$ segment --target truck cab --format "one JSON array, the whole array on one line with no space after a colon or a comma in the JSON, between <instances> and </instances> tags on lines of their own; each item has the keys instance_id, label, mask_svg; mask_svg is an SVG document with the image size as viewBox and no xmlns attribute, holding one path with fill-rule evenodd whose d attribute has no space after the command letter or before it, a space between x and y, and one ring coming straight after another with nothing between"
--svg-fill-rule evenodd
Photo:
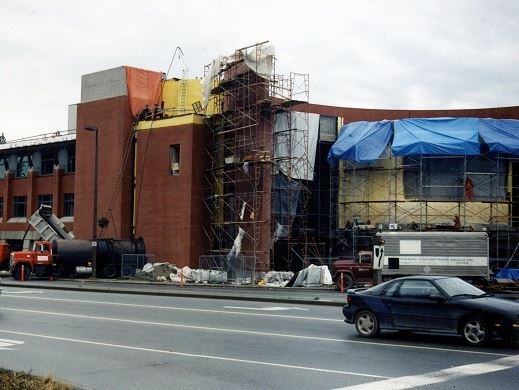
<instances>
[{"instance_id":1,"label":"truck cab","mask_svg":"<svg viewBox=\"0 0 519 390\"><path fill-rule=\"evenodd\" d=\"M17 280L27 280L31 273L40 276L48 275L53 265L53 259L50 242L46 241L36 241L33 246L33 250L29 251L22 251L12 252L10 255L10 271L13 277Z\"/></svg>"},{"instance_id":2,"label":"truck cab","mask_svg":"<svg viewBox=\"0 0 519 390\"><path fill-rule=\"evenodd\" d=\"M342 259L336 260L333 264L333 271L332 275L338 289L341 290L341 280L342 282L342 289L346 290L358 284L373 284L373 255L371 251L360 251L356 257L352 259Z\"/></svg>"},{"instance_id":3,"label":"truck cab","mask_svg":"<svg viewBox=\"0 0 519 390\"><path fill-rule=\"evenodd\" d=\"M0 243L0 270L5 270L9 269L10 252L9 248L9 244L5 243Z\"/></svg>"}]
</instances>

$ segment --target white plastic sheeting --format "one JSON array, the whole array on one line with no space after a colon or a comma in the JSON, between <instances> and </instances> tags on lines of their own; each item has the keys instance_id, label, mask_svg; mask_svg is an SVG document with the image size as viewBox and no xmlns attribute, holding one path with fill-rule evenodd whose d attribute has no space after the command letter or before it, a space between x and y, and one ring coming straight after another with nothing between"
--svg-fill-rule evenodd
<instances>
[{"instance_id":1,"label":"white plastic sheeting","mask_svg":"<svg viewBox=\"0 0 519 390\"><path fill-rule=\"evenodd\" d=\"M150 278L159 282L165 282L170 281L175 283L179 283L182 281L185 283L224 283L228 282L227 273L217 270L193 269L187 266L180 268L173 264L167 263L156 263L154 264L148 263L143 266L142 272L137 277L147 276Z\"/></svg>"},{"instance_id":2,"label":"white plastic sheeting","mask_svg":"<svg viewBox=\"0 0 519 390\"><path fill-rule=\"evenodd\" d=\"M242 51L238 51L228 56L223 56L221 55L211 61L207 75L201 80L202 86L202 105L205 109L208 105L211 89L217 85L213 85L217 75L228 66L243 59L244 63L253 71L259 75L266 78L270 77L273 71L273 61L275 53L275 48L271 45L259 45L248 52Z\"/></svg>"},{"instance_id":3,"label":"white plastic sheeting","mask_svg":"<svg viewBox=\"0 0 519 390\"><path fill-rule=\"evenodd\" d=\"M290 178L308 180L313 180L313 176L319 128L319 114L295 112L288 113L284 112L277 115L275 120L274 133L276 148L274 152L276 158L281 160L279 168L281 172ZM305 136L307 139L307 144L305 141Z\"/></svg>"},{"instance_id":4,"label":"white plastic sheeting","mask_svg":"<svg viewBox=\"0 0 519 390\"><path fill-rule=\"evenodd\" d=\"M242 242L245 232L241 227L237 228L239 229L238 233L234 241L233 246L227 256L227 260L234 256L238 256L241 251L241 246Z\"/></svg>"},{"instance_id":5,"label":"white plastic sheeting","mask_svg":"<svg viewBox=\"0 0 519 390\"><path fill-rule=\"evenodd\" d=\"M329 285L333 284L331 274L327 266L317 266L312 264L308 267L300 271L299 272L297 277L294 282L293 287L317 287L323 285Z\"/></svg>"},{"instance_id":6,"label":"white plastic sheeting","mask_svg":"<svg viewBox=\"0 0 519 390\"><path fill-rule=\"evenodd\" d=\"M244 60L247 66L253 71L257 74L265 78L267 78L271 76L273 69L273 61L275 53L275 48L271 45L258 45L249 52L244 56Z\"/></svg>"}]
</instances>

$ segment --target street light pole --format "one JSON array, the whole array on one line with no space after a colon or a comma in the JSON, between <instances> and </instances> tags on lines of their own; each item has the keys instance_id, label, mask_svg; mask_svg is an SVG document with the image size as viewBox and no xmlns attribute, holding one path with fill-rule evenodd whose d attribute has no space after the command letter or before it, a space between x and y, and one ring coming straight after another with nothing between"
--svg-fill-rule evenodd
<instances>
[{"instance_id":1,"label":"street light pole","mask_svg":"<svg viewBox=\"0 0 519 390\"><path fill-rule=\"evenodd\" d=\"M87 125L83 129L95 133L95 149L94 172L94 179L93 202L93 212L92 235L92 277L95 278L97 277L97 216L97 204L98 182L98 127L91 125Z\"/></svg>"}]
</instances>

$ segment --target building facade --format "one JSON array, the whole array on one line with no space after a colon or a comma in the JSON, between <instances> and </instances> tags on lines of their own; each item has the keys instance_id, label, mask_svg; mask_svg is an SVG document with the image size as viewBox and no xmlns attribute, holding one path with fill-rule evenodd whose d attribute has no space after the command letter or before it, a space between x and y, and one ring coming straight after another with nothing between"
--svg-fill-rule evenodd
<instances>
[{"instance_id":1,"label":"building facade","mask_svg":"<svg viewBox=\"0 0 519 390\"><path fill-rule=\"evenodd\" d=\"M499 227L507 232L506 250L496 250L495 257L503 257L511 252L519 240L515 233L517 220L516 161L507 160L504 196L498 199L444 199L440 189L422 200L405 192L406 161L387 159L369 167L358 167L345 162L330 167L326 159L341 127L352 122L413 118L462 117L519 119L519 107L511 107L465 110L384 110L337 107L312 104L308 101L308 79L305 75L273 76L273 56L269 50L255 46L239 50L206 72L206 79L167 79L163 73L122 66L86 75L81 79L81 101L70 109L70 131L0 144L0 237L16 248L28 247L38 236L28 227L27 218L42 204L49 204L78 239L106 238L129 239L144 238L147 253L155 259L183 266L209 268L238 260L259 271L274 269L300 269L310 263L328 264L333 258L354 252L357 247L352 235L351 222L355 219L385 228L391 224L427 226L447 224L456 213L464 227L489 229L491 215L499 215ZM295 84L304 86L300 91L293 88ZM496 240L505 243L502 233ZM421 206L418 212L412 204Z\"/></svg>"}]
</instances>

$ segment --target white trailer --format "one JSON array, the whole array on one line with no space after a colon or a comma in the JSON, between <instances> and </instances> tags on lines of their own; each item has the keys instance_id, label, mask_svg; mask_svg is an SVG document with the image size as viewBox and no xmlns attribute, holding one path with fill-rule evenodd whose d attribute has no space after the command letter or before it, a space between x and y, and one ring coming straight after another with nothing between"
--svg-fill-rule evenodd
<instances>
[{"instance_id":1,"label":"white trailer","mask_svg":"<svg viewBox=\"0 0 519 390\"><path fill-rule=\"evenodd\" d=\"M422 274L456 276L472 280L483 279L488 281L490 276L489 265L489 250L488 237L485 232L451 232L447 231L427 232L391 231L376 233L378 243L375 247L373 267L381 271L382 279L387 279L407 275L418 275Z\"/></svg>"}]
</instances>

